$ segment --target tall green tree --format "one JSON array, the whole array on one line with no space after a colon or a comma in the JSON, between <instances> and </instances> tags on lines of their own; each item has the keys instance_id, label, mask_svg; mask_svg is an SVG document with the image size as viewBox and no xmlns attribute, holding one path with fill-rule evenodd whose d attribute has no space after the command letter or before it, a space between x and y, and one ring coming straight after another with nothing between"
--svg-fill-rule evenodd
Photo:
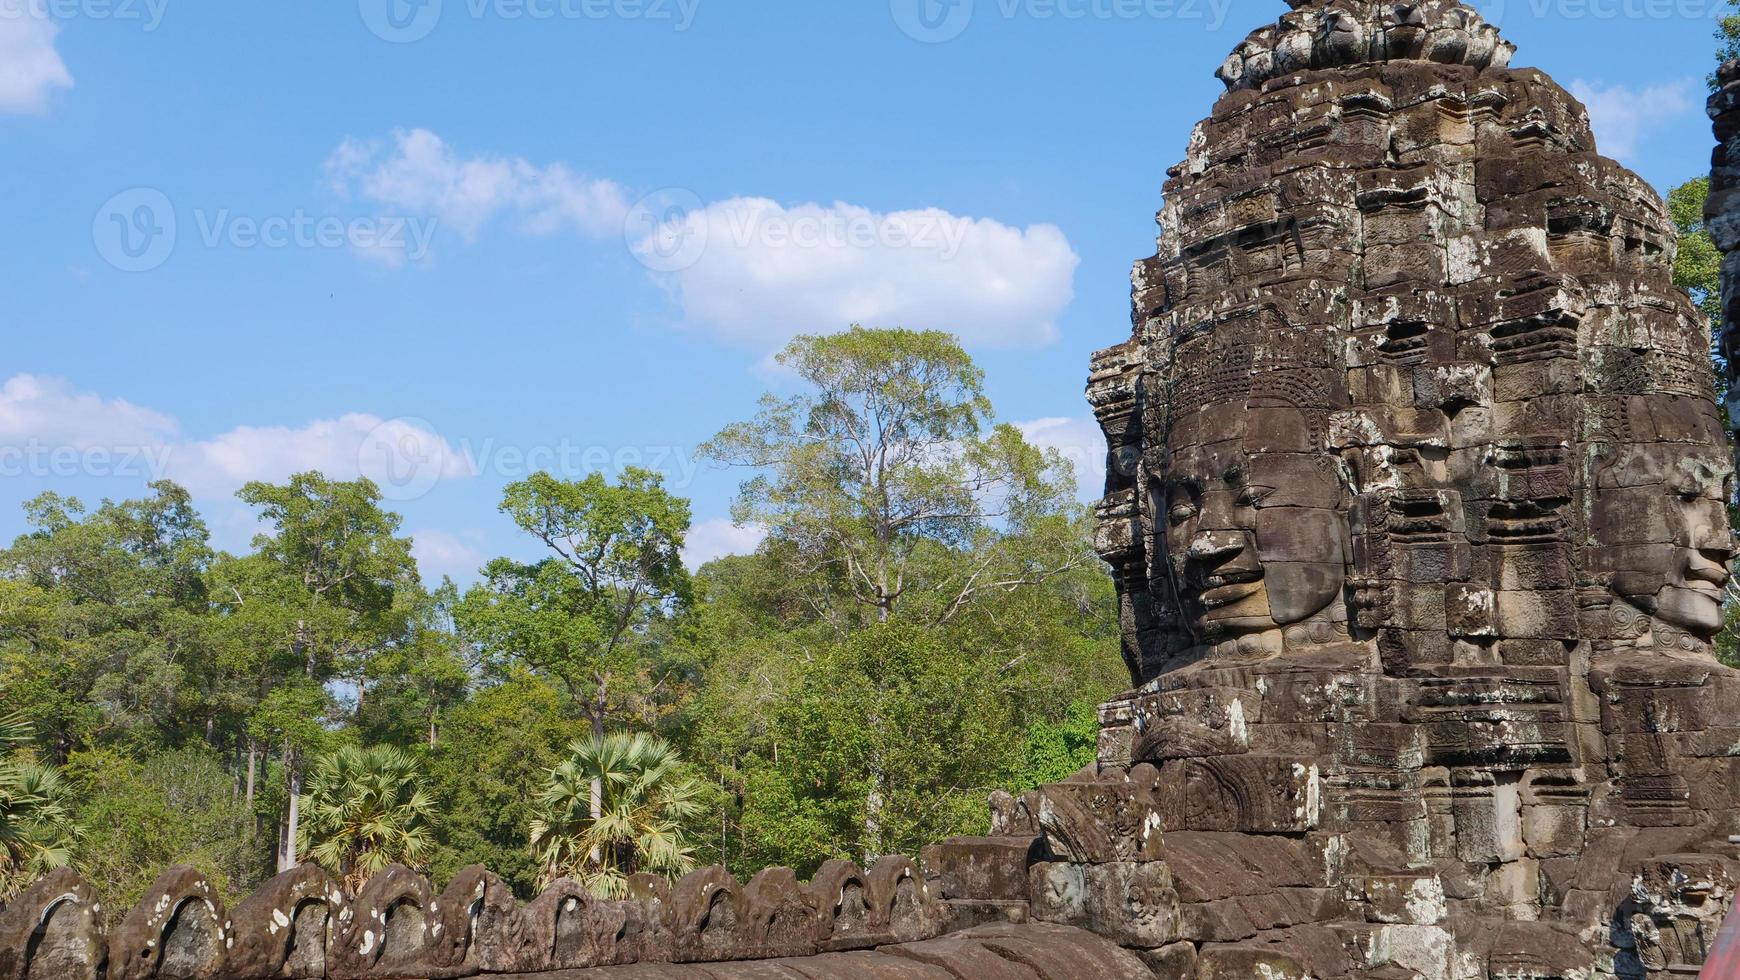
<instances>
[{"instance_id":1,"label":"tall green tree","mask_svg":"<svg viewBox=\"0 0 1740 980\"><path fill-rule=\"evenodd\" d=\"M261 592L255 599L267 608L260 619L282 631L270 646L275 654L288 654L286 667L299 673L282 679L299 704L311 704L313 691L340 677L353 684L359 705L365 700L369 660L406 631L406 609L397 599L400 591L418 583L410 539L398 536L401 518L381 508L379 488L370 480L334 481L314 472L296 475L283 485L249 483L237 496L255 507L270 530L253 542L264 574L254 579ZM310 739L285 735L279 745L288 783L281 870L296 866L303 775ZM250 721L250 731L294 732L294 706L268 697L261 706L273 708L272 719Z\"/></svg>"},{"instance_id":2,"label":"tall green tree","mask_svg":"<svg viewBox=\"0 0 1740 980\"><path fill-rule=\"evenodd\" d=\"M701 450L712 459L756 471L742 487L733 514L739 522L768 528L760 556L779 565L780 591L808 607L808 618L830 628L834 654L805 659L823 672L807 671L774 699L804 698L813 724L835 724L836 709L856 728L839 789L858 811L861 830L848 835L871 858L908 839L904 812L892 818L889 803L922 772L946 779L943 797L964 783L909 747L910 696L940 712L965 711L971 684L991 691L1029 655L1012 653L1005 669L979 653L955 654L929 643L943 635L977 636L990 610L1011 611L1011 599L1039 591L1056 580L1087 568L1104 575L1089 543L1085 510L1076 502L1073 474L1059 453L1033 447L1013 425L995 425L981 371L953 337L943 333L854 328L836 335L798 337L778 357L805 389L787 398L765 396L755 419L727 427ZM936 654L895 672L901 696L852 699L848 693L881 675L873 660L885 655L899 660L918 645ZM875 639L855 640L858 633L897 622L929 630L883 632ZM712 683L730 685L716 664ZM970 663L971 682L957 671ZM944 696L925 702L918 692Z\"/></svg>"},{"instance_id":3,"label":"tall green tree","mask_svg":"<svg viewBox=\"0 0 1740 980\"><path fill-rule=\"evenodd\" d=\"M563 481L543 472L506 488L500 510L522 531L544 545L549 557L530 564L499 558L485 567L486 582L469 590L454 611L459 628L489 662L518 662L555 682L568 693L573 710L600 737L609 722L639 720L650 692L647 634L651 626L676 610L687 597L690 584L680 556L691 517L688 502L668 494L658 473L630 468L615 486L598 473L579 481Z\"/></svg>"},{"instance_id":4,"label":"tall green tree","mask_svg":"<svg viewBox=\"0 0 1740 980\"><path fill-rule=\"evenodd\" d=\"M567 694L570 708L601 739L608 725L649 721L663 684L650 634L655 625L681 608L690 590L680 554L690 522L689 503L666 492L659 474L630 467L615 486L599 473L578 481L563 481L543 472L506 488L500 510L548 550L548 558L528 564L502 558L485 567L486 581L468 591L454 612L460 631L498 672L506 664L519 664L551 680ZM602 804L603 787L595 786L592 795L595 815Z\"/></svg>"},{"instance_id":5,"label":"tall green tree","mask_svg":"<svg viewBox=\"0 0 1740 980\"><path fill-rule=\"evenodd\" d=\"M519 667L498 682L486 684L448 712L439 742L427 754L428 787L441 818L434 828L438 844L430 862L435 877L444 881L471 864L484 864L510 884L522 898L536 894L540 871L526 841L527 829L536 815L535 802L544 788L545 777L562 759L563 749L575 737L572 717L565 711L566 696L541 677Z\"/></svg>"},{"instance_id":6,"label":"tall green tree","mask_svg":"<svg viewBox=\"0 0 1740 980\"><path fill-rule=\"evenodd\" d=\"M676 878L696 865L685 825L701 814L703 786L689 773L673 745L651 734L618 732L573 742L566 759L553 769L537 802L537 815L530 827L530 845L540 864L542 883L570 877L601 896L620 897L626 893L627 877L645 871ZM594 807L593 785L603 787L602 804Z\"/></svg>"},{"instance_id":7,"label":"tall green tree","mask_svg":"<svg viewBox=\"0 0 1740 980\"><path fill-rule=\"evenodd\" d=\"M820 605L817 612L844 627L864 616L884 622L910 607L932 620L949 618L984 595L1018 589L1090 561L1089 550L1070 538L1068 520L1073 507L1074 479L1059 454L1033 448L1012 425L991 426L992 407L983 390L983 374L953 337L943 333L854 328L838 335L797 337L776 359L802 381L806 390L790 397L765 396L755 419L726 427L700 451L717 461L758 471L743 485L733 512L738 523L764 526L785 551ZM946 569L926 560L947 552L972 558Z\"/></svg>"},{"instance_id":8,"label":"tall green tree","mask_svg":"<svg viewBox=\"0 0 1740 980\"><path fill-rule=\"evenodd\" d=\"M433 798L423 789L421 771L413 755L390 745L365 748L348 746L322 757L314 766L302 807L306 815L300 845L310 858L340 878L355 892L371 877L395 862L417 867L432 853L435 840L430 826L436 815Z\"/></svg>"},{"instance_id":9,"label":"tall green tree","mask_svg":"<svg viewBox=\"0 0 1740 980\"><path fill-rule=\"evenodd\" d=\"M73 751L101 742L129 742L142 750L214 734L208 695L214 672L202 626L206 609L205 573L212 558L205 529L184 489L166 482L153 484L150 497L118 503L107 501L90 513L79 500L46 493L25 505L30 530L0 556L0 709L24 711L49 758L63 764Z\"/></svg>"}]
</instances>

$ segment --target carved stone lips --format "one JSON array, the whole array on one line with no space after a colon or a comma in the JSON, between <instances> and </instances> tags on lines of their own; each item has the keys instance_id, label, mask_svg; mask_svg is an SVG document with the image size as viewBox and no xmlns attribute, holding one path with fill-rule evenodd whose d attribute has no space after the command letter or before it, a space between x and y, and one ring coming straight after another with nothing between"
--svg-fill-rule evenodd
<instances>
[{"instance_id":1,"label":"carved stone lips","mask_svg":"<svg viewBox=\"0 0 1740 980\"><path fill-rule=\"evenodd\" d=\"M1214 574L1204 579L1200 599L1205 608L1212 609L1232 604L1253 594L1261 586L1262 572L1255 570L1238 570Z\"/></svg>"},{"instance_id":2,"label":"carved stone lips","mask_svg":"<svg viewBox=\"0 0 1740 980\"><path fill-rule=\"evenodd\" d=\"M1726 586L1730 577L1724 568L1693 568L1686 573L1687 586L1704 590L1721 592Z\"/></svg>"}]
</instances>

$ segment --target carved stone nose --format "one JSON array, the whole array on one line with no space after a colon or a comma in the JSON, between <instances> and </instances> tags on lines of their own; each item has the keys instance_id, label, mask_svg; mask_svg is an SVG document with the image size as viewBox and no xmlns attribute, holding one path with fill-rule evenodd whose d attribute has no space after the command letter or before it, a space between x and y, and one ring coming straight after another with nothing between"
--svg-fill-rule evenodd
<instances>
[{"instance_id":1,"label":"carved stone nose","mask_svg":"<svg viewBox=\"0 0 1740 980\"><path fill-rule=\"evenodd\" d=\"M1221 531L1206 531L1198 534L1188 547L1187 554L1190 559L1197 561L1205 561L1217 558L1222 558L1242 551L1244 547L1243 537L1239 532Z\"/></svg>"}]
</instances>

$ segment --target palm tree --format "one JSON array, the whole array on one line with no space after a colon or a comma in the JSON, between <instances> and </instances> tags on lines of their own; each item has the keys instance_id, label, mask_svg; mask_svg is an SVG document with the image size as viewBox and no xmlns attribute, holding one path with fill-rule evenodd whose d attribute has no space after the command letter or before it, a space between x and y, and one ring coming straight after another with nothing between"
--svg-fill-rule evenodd
<instances>
[{"instance_id":1,"label":"palm tree","mask_svg":"<svg viewBox=\"0 0 1740 980\"><path fill-rule=\"evenodd\" d=\"M563 877L572 878L603 897L621 897L629 875L644 871L674 877L693 869L695 863L683 824L702 812L702 785L688 774L675 748L661 738L643 733L613 733L574 741L568 748L569 758L553 769L536 804L540 815L531 824L531 848L542 866L541 885ZM592 816L592 789L595 782L600 788L599 816Z\"/></svg>"},{"instance_id":2,"label":"palm tree","mask_svg":"<svg viewBox=\"0 0 1740 980\"><path fill-rule=\"evenodd\" d=\"M31 764L16 757L17 750L30 739L31 729L19 714L0 715L0 905L9 900L43 874L69 864L80 832L72 817L69 789L55 767Z\"/></svg>"},{"instance_id":3,"label":"palm tree","mask_svg":"<svg viewBox=\"0 0 1740 980\"><path fill-rule=\"evenodd\" d=\"M434 842L429 826L434 816L435 800L417 785L422 777L415 758L392 745L368 748L346 747L321 758L314 768L300 806L303 817L298 848L321 866L340 877L353 892L379 871L394 863L415 866L431 852Z\"/></svg>"}]
</instances>

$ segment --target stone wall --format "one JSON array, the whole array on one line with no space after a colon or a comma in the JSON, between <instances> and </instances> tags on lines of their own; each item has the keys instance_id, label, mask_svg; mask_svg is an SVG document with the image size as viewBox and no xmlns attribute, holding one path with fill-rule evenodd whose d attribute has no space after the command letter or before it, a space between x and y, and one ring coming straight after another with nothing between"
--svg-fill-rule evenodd
<instances>
[{"instance_id":1,"label":"stone wall","mask_svg":"<svg viewBox=\"0 0 1740 980\"><path fill-rule=\"evenodd\" d=\"M789 869L767 869L742 886L720 867L701 869L672 884L651 876L636 876L629 901L600 901L572 882L560 882L524 906L499 879L481 868L467 869L438 893L425 878L402 867L388 868L351 897L317 867L305 866L279 876L231 910L194 868L167 871L114 930L106 930L100 893L69 871L55 872L0 910L0 980L94 980L308 978L343 980L415 980L493 975L517 976L631 964L672 964L764 960L863 950L933 939L950 917L910 859L887 857L865 872L849 862L830 862L808 883L800 883Z\"/></svg>"}]
</instances>

